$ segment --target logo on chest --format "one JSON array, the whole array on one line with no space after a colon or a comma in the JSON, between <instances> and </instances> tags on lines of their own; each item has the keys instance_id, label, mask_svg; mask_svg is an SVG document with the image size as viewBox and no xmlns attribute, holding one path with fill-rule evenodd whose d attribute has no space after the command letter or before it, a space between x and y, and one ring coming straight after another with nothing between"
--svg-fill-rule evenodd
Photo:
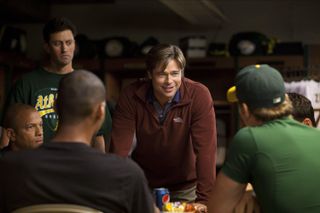
<instances>
[{"instance_id":1,"label":"logo on chest","mask_svg":"<svg viewBox=\"0 0 320 213\"><path fill-rule=\"evenodd\" d=\"M173 120L175 123L183 123L183 119L180 117L174 117Z\"/></svg>"}]
</instances>

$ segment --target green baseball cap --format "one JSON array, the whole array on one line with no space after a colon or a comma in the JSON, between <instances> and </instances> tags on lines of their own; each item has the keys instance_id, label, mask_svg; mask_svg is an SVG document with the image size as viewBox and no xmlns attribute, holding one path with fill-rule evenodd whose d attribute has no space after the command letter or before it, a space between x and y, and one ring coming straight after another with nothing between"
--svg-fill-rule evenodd
<instances>
[{"instance_id":1,"label":"green baseball cap","mask_svg":"<svg viewBox=\"0 0 320 213\"><path fill-rule=\"evenodd\" d=\"M255 65L252 65L245 67L238 72L235 79L235 83L236 85L230 88L227 93L227 98L229 102L237 102L237 101L246 103L250 109L263 108L270 108L278 105L282 103L285 99L285 88L283 79L279 71L265 64L259 64Z\"/></svg>"}]
</instances>

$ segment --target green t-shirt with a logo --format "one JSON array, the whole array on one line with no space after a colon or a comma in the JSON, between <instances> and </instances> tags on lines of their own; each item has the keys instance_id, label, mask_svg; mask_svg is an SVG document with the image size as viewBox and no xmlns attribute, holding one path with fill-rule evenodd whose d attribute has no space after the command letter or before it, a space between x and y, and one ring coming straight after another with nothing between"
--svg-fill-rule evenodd
<instances>
[{"instance_id":1,"label":"green t-shirt with a logo","mask_svg":"<svg viewBox=\"0 0 320 213\"><path fill-rule=\"evenodd\" d=\"M54 104L57 97L59 83L61 79L65 74L60 74L52 73L47 71L42 68L39 68L25 75L20 79L16 83L10 95L9 100L9 105L15 103L23 103L28 104L34 106L39 113L42 118L43 122L44 142L48 142L53 136L58 126L58 116L54 109ZM99 135L106 135L106 131L111 131L111 116L107 108L106 119L103 125L98 134Z\"/></svg>"}]
</instances>

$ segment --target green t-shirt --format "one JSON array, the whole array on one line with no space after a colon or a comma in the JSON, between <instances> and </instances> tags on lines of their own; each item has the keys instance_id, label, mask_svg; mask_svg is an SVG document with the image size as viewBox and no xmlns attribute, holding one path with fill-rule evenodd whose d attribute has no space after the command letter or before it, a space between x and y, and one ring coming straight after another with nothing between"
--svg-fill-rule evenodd
<instances>
[{"instance_id":1,"label":"green t-shirt","mask_svg":"<svg viewBox=\"0 0 320 213\"><path fill-rule=\"evenodd\" d=\"M320 172L320 130L308 127L289 118L285 118L268 122L261 126L243 128L236 134L230 146L226 161L222 169L223 173L238 183L251 183L257 195L258 200L263 212L271 213L282 212L304 212L320 212L320 186L319 182Z\"/></svg>"},{"instance_id":2,"label":"green t-shirt","mask_svg":"<svg viewBox=\"0 0 320 213\"><path fill-rule=\"evenodd\" d=\"M9 106L13 103L23 103L28 104L34 106L39 113L43 120L44 142L48 142L53 136L57 128L58 124L58 116L54 110L54 103L57 97L59 83L64 74L60 74L52 73L47 71L42 68L39 68L23 76L22 78L18 80L13 88L9 97ZM104 123L98 134L99 135L105 135L107 138L107 142L111 131L111 117L109 111L106 106L106 118Z\"/></svg>"}]
</instances>

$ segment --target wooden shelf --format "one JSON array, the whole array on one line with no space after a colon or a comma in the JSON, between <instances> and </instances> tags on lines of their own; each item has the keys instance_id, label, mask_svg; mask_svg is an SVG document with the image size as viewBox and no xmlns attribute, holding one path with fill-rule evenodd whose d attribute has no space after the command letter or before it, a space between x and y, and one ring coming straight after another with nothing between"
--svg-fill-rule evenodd
<instances>
[{"instance_id":1,"label":"wooden shelf","mask_svg":"<svg viewBox=\"0 0 320 213\"><path fill-rule=\"evenodd\" d=\"M77 69L84 69L95 72L103 72L102 66L101 65L101 61L98 59L75 59L73 62L74 67Z\"/></svg>"},{"instance_id":2,"label":"wooden shelf","mask_svg":"<svg viewBox=\"0 0 320 213\"><path fill-rule=\"evenodd\" d=\"M35 61L28 58L21 54L13 52L6 52L0 51L0 64L4 64L12 69L23 70L31 70L35 68L36 66L36 65Z\"/></svg>"},{"instance_id":3,"label":"wooden shelf","mask_svg":"<svg viewBox=\"0 0 320 213\"><path fill-rule=\"evenodd\" d=\"M223 106L221 107L226 106L231 106L231 105L228 101L222 100L215 100L214 103L215 106Z\"/></svg>"},{"instance_id":4,"label":"wooden shelf","mask_svg":"<svg viewBox=\"0 0 320 213\"><path fill-rule=\"evenodd\" d=\"M209 70L218 69L232 69L235 67L234 63L234 59L230 57L208 57L206 58L195 58L187 59L187 65L186 69Z\"/></svg>"},{"instance_id":5,"label":"wooden shelf","mask_svg":"<svg viewBox=\"0 0 320 213\"><path fill-rule=\"evenodd\" d=\"M239 68L241 68L248 65L255 64L267 64L279 70L280 72L286 69L291 69L289 68L295 69L299 68L302 69L304 65L304 56L300 55L284 55L280 56L244 56L238 57L238 64Z\"/></svg>"},{"instance_id":6,"label":"wooden shelf","mask_svg":"<svg viewBox=\"0 0 320 213\"><path fill-rule=\"evenodd\" d=\"M128 72L128 70L141 71L145 71L146 67L145 66L144 58L118 58L114 59L108 59L104 60L104 67L105 71L110 73L123 72Z\"/></svg>"},{"instance_id":7,"label":"wooden shelf","mask_svg":"<svg viewBox=\"0 0 320 213\"><path fill-rule=\"evenodd\" d=\"M30 0L26 1L13 0L7 1L1 0L0 3L0 18L3 23L16 23L45 22L49 19L50 15L50 6L47 1Z\"/></svg>"}]
</instances>

